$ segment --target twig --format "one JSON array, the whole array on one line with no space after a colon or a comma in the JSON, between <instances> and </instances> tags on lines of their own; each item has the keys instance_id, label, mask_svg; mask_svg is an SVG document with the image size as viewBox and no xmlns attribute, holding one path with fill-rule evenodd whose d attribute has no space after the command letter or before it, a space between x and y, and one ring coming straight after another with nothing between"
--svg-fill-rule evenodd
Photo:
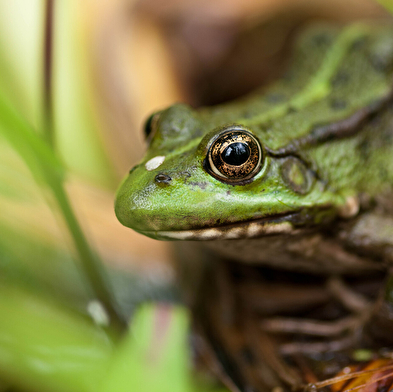
<instances>
[{"instance_id":1,"label":"twig","mask_svg":"<svg viewBox=\"0 0 393 392\"><path fill-rule=\"evenodd\" d=\"M348 317L332 322L327 322L311 320L307 320L288 318L281 318L277 317L277 318L266 319L261 322L261 327L264 331L276 333L299 333L307 335L320 336L334 336L357 327L362 323L362 319L358 317Z\"/></svg>"},{"instance_id":2,"label":"twig","mask_svg":"<svg viewBox=\"0 0 393 392\"><path fill-rule=\"evenodd\" d=\"M353 312L359 314L363 314L368 311L371 307L370 303L365 297L348 287L341 278L337 277L331 277L327 282L327 286L329 290L334 297L341 302L344 307Z\"/></svg>"},{"instance_id":3,"label":"twig","mask_svg":"<svg viewBox=\"0 0 393 392\"><path fill-rule=\"evenodd\" d=\"M342 375L311 384L305 387L308 390L312 390L319 389L338 383L356 378L361 377L367 374L371 374L377 372L383 372L383 371L393 369L393 364L388 365L368 370L364 370L350 373ZM392 376L392 374L389 375Z\"/></svg>"},{"instance_id":4,"label":"twig","mask_svg":"<svg viewBox=\"0 0 393 392\"><path fill-rule=\"evenodd\" d=\"M282 344L279 348L279 350L282 355L305 354L312 354L324 352L339 351L349 347L354 344L356 340L356 336L350 336L345 338L329 342L300 343L294 343Z\"/></svg>"}]
</instances>

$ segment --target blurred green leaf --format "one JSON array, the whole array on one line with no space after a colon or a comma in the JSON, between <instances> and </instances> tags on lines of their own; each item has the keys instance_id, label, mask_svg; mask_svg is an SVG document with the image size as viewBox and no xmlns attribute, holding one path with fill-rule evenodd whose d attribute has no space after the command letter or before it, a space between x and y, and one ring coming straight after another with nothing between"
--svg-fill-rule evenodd
<instances>
[{"instance_id":1,"label":"blurred green leaf","mask_svg":"<svg viewBox=\"0 0 393 392\"><path fill-rule=\"evenodd\" d=\"M81 7L77 0L62 1L54 0L53 31L53 47L51 62L53 67L52 80L52 89L50 99L53 105L53 127L55 151L59 153L67 167L91 181L113 189L118 181L99 131L101 125L98 120L95 96L96 92L92 71L89 67L91 52L80 43L87 39L84 22L88 23L90 15L80 15ZM47 119L44 107L44 42L45 8L48 1L40 0L0 1L0 90L14 106L18 108L18 113L28 121L40 135L44 135L45 126Z\"/></svg>"},{"instance_id":2,"label":"blurred green leaf","mask_svg":"<svg viewBox=\"0 0 393 392\"><path fill-rule=\"evenodd\" d=\"M57 303L49 298L39 296L25 289L8 285L0 285L0 377L7 383L25 391L88 392L126 392L137 391L172 392L193 392L205 390L205 388L197 389L190 376L189 354L187 346L188 324L188 315L184 309L176 307L145 305L136 312L131 331L120 341L114 342L108 334L88 318Z\"/></svg>"},{"instance_id":3,"label":"blurred green leaf","mask_svg":"<svg viewBox=\"0 0 393 392\"><path fill-rule=\"evenodd\" d=\"M189 354L187 349L188 319L185 309L169 307L164 305L160 306L146 305L137 312L130 332L125 338L119 347L111 365L110 374L101 387L99 392L108 392L112 391L121 392L137 391L184 392L193 391L190 376Z\"/></svg>"},{"instance_id":4,"label":"blurred green leaf","mask_svg":"<svg viewBox=\"0 0 393 392\"><path fill-rule=\"evenodd\" d=\"M18 110L37 130L41 130L43 121L42 96L43 75L41 70L42 66L42 47L43 21L45 1L41 0L14 0L12 1L0 1L0 90Z\"/></svg>"},{"instance_id":5,"label":"blurred green leaf","mask_svg":"<svg viewBox=\"0 0 393 392\"><path fill-rule=\"evenodd\" d=\"M80 1L76 0L55 1L53 67L53 114L56 148L62 156L67 167L86 178L114 190L117 186L119 179L114 170L113 164L108 155L107 147L104 143L100 130L103 125L100 121L96 98L101 92L97 87L97 82L94 78L95 73L91 66L91 56L94 56L94 41L87 42L86 27L81 22L89 23L89 15L81 14Z\"/></svg>"},{"instance_id":6,"label":"blurred green leaf","mask_svg":"<svg viewBox=\"0 0 393 392\"><path fill-rule=\"evenodd\" d=\"M100 380L105 374L114 346L109 335L86 318L61 306L47 297L40 297L24 289L3 284L0 287L0 378L12 385L27 391L85 392L96 391L100 384Z\"/></svg>"},{"instance_id":7,"label":"blurred green leaf","mask_svg":"<svg viewBox=\"0 0 393 392\"><path fill-rule=\"evenodd\" d=\"M65 175L65 171L63 166L57 157L49 147L20 115L7 101L5 97L0 95L0 131L19 154L25 162L38 182L42 185L47 184L53 188L63 181Z\"/></svg>"},{"instance_id":8,"label":"blurred green leaf","mask_svg":"<svg viewBox=\"0 0 393 392\"><path fill-rule=\"evenodd\" d=\"M21 285L32 290L36 293L40 293L57 298L71 306L79 308L92 296L91 290L77 266L76 261L68 252L58 247L38 241L19 231L0 222L0 284L6 283L16 285Z\"/></svg>"},{"instance_id":9,"label":"blurred green leaf","mask_svg":"<svg viewBox=\"0 0 393 392\"><path fill-rule=\"evenodd\" d=\"M123 323L121 316L118 313L112 294L109 289L99 261L97 256L90 247L84 235L72 209L63 185L65 173L64 169L60 162L49 146L38 134L34 132L30 126L8 103L0 94L0 131L19 154L30 169L33 175L40 184L48 186L59 206L80 257L84 271L89 282L94 290L97 297L103 304L110 314L112 321L120 330Z\"/></svg>"},{"instance_id":10,"label":"blurred green leaf","mask_svg":"<svg viewBox=\"0 0 393 392\"><path fill-rule=\"evenodd\" d=\"M378 2L383 6L391 13L393 14L393 0L377 0L377 2Z\"/></svg>"}]
</instances>

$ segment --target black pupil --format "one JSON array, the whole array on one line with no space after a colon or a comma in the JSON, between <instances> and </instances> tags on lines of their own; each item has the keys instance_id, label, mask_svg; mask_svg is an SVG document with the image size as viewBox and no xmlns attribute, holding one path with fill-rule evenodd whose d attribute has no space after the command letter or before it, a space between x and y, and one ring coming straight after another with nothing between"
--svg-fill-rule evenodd
<instances>
[{"instance_id":1,"label":"black pupil","mask_svg":"<svg viewBox=\"0 0 393 392\"><path fill-rule=\"evenodd\" d=\"M247 161L250 156L250 150L249 146L245 143L239 142L235 142L226 147L222 154L222 160L227 164L235 166L239 166L243 164Z\"/></svg>"}]
</instances>

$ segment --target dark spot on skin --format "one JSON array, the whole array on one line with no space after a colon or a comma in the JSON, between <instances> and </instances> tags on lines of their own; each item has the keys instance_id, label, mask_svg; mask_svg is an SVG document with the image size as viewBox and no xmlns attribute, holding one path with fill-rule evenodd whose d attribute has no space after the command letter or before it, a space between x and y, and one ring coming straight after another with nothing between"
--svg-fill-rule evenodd
<instances>
[{"instance_id":1,"label":"dark spot on skin","mask_svg":"<svg viewBox=\"0 0 393 392\"><path fill-rule=\"evenodd\" d=\"M372 65L373 68L378 72L382 73L386 73L390 71L393 65L393 61L392 58L393 56L384 56L375 54L371 56L370 57L370 61Z\"/></svg>"},{"instance_id":2,"label":"dark spot on skin","mask_svg":"<svg viewBox=\"0 0 393 392\"><path fill-rule=\"evenodd\" d=\"M379 169L379 175L382 180L387 180L388 178L388 173L386 169L387 168L381 167Z\"/></svg>"},{"instance_id":3,"label":"dark spot on skin","mask_svg":"<svg viewBox=\"0 0 393 392\"><path fill-rule=\"evenodd\" d=\"M342 110L346 108L347 106L347 102L345 100L339 99L332 99L330 102L330 107L335 110Z\"/></svg>"},{"instance_id":4,"label":"dark spot on skin","mask_svg":"<svg viewBox=\"0 0 393 392\"><path fill-rule=\"evenodd\" d=\"M371 127L376 127L381 125L382 120L382 116L380 114L376 113L370 117L370 119L369 123Z\"/></svg>"},{"instance_id":5,"label":"dark spot on skin","mask_svg":"<svg viewBox=\"0 0 393 392\"><path fill-rule=\"evenodd\" d=\"M331 82L332 87L336 87L344 85L348 83L350 79L350 77L348 73L344 71L340 71L334 76Z\"/></svg>"},{"instance_id":6,"label":"dark spot on skin","mask_svg":"<svg viewBox=\"0 0 393 392\"><path fill-rule=\"evenodd\" d=\"M248 119L246 118L251 118L255 115L253 113L249 111L245 111L245 113L244 111L242 117Z\"/></svg>"},{"instance_id":7,"label":"dark spot on skin","mask_svg":"<svg viewBox=\"0 0 393 392\"><path fill-rule=\"evenodd\" d=\"M267 94L265 98L268 103L275 104L282 102L285 100L285 96L284 94L276 93Z\"/></svg>"},{"instance_id":8,"label":"dark spot on skin","mask_svg":"<svg viewBox=\"0 0 393 392\"><path fill-rule=\"evenodd\" d=\"M382 40L373 43L369 49L368 53L368 57L371 64L374 69L378 72L383 73L387 73L391 71L393 67L393 39L390 35L386 36Z\"/></svg>"},{"instance_id":9,"label":"dark spot on skin","mask_svg":"<svg viewBox=\"0 0 393 392\"><path fill-rule=\"evenodd\" d=\"M387 133L383 134L382 138L383 144L392 144L393 140L393 134L391 133Z\"/></svg>"},{"instance_id":10,"label":"dark spot on skin","mask_svg":"<svg viewBox=\"0 0 393 392\"><path fill-rule=\"evenodd\" d=\"M188 185L199 187L200 189L205 190L209 184L206 182L189 182Z\"/></svg>"},{"instance_id":11,"label":"dark spot on skin","mask_svg":"<svg viewBox=\"0 0 393 392\"><path fill-rule=\"evenodd\" d=\"M319 33L312 38L312 43L316 46L322 46L330 43L331 41L331 37L328 35L324 33Z\"/></svg>"},{"instance_id":12,"label":"dark spot on skin","mask_svg":"<svg viewBox=\"0 0 393 392\"><path fill-rule=\"evenodd\" d=\"M357 39L352 43L352 44L350 48L351 51L358 51L362 49L365 45L367 41L367 37L361 37Z\"/></svg>"},{"instance_id":13,"label":"dark spot on skin","mask_svg":"<svg viewBox=\"0 0 393 392\"><path fill-rule=\"evenodd\" d=\"M369 157L370 153L370 146L368 142L368 141L365 140L361 142L358 147L360 154L363 160L363 161L367 161Z\"/></svg>"},{"instance_id":14,"label":"dark spot on skin","mask_svg":"<svg viewBox=\"0 0 393 392\"><path fill-rule=\"evenodd\" d=\"M155 182L159 183L168 184L172 181L172 178L168 175L160 173L161 174L157 174L155 178Z\"/></svg>"},{"instance_id":15,"label":"dark spot on skin","mask_svg":"<svg viewBox=\"0 0 393 392\"><path fill-rule=\"evenodd\" d=\"M178 175L181 177L186 181L187 179L191 177L191 174L187 171L183 171L185 172L182 172Z\"/></svg>"}]
</instances>

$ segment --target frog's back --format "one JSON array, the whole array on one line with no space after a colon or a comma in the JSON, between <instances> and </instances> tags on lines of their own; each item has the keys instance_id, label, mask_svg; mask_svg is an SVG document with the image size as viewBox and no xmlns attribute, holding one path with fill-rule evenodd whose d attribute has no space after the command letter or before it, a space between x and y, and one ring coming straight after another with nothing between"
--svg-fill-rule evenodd
<instances>
[{"instance_id":1,"label":"frog's back","mask_svg":"<svg viewBox=\"0 0 393 392\"><path fill-rule=\"evenodd\" d=\"M271 151L292 151L296 145L300 151L307 153L312 161L317 162L328 183L337 188L351 187L363 192L372 188L377 193L393 184L393 132L391 104L393 93L393 25L378 26L359 23L342 28L335 26L313 26L304 32L295 46L292 65L283 78L269 87L239 101L216 107L202 109L201 113L208 123L207 130L223 124L221 119L250 127ZM328 128L326 135L320 138L323 130ZM347 137L352 127L351 137ZM371 179L367 188L367 178Z\"/></svg>"},{"instance_id":2,"label":"frog's back","mask_svg":"<svg viewBox=\"0 0 393 392\"><path fill-rule=\"evenodd\" d=\"M207 130L223 124L223 118L229 123L233 122L248 126L272 149L279 149L293 140L306 135L320 125L339 121L349 117L363 108L389 95L392 89L393 63L393 26L372 26L365 24L357 24L343 28L328 26L313 26L303 33L295 46L292 66L278 82L239 101L215 107L202 109L201 114L207 123Z\"/></svg>"}]
</instances>

